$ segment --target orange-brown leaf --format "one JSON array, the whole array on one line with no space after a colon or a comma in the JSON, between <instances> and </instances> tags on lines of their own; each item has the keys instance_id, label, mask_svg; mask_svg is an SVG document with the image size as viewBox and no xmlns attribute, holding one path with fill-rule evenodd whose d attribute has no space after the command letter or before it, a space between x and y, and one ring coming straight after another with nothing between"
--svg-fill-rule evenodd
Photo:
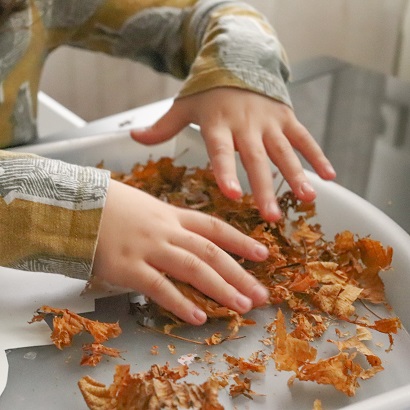
<instances>
[{"instance_id":1,"label":"orange-brown leaf","mask_svg":"<svg viewBox=\"0 0 410 410\"><path fill-rule=\"evenodd\" d=\"M363 238L358 241L358 246L360 250L361 254L361 258L366 266L370 268L385 269L390 267L392 259L393 251L391 247L384 248L380 242L369 238Z\"/></svg>"},{"instance_id":2,"label":"orange-brown leaf","mask_svg":"<svg viewBox=\"0 0 410 410\"><path fill-rule=\"evenodd\" d=\"M185 409L224 410L218 399L219 386L217 380L209 379L200 385L176 381L175 376L185 377L186 371L182 373L178 370L169 369L167 365L162 367L154 366L147 372L131 374L129 365L117 366L113 383L108 387L87 376L79 380L78 384L88 408L92 410L112 410L116 409L139 410L146 410L154 408L167 408L172 409L181 408Z\"/></svg>"},{"instance_id":3,"label":"orange-brown leaf","mask_svg":"<svg viewBox=\"0 0 410 410\"><path fill-rule=\"evenodd\" d=\"M272 356L275 362L276 368L279 370L291 370L296 371L304 363L315 360L317 352L315 348L311 347L307 341L294 338L287 333L285 322L285 318L281 310L279 308L275 321L276 327L274 337L275 344Z\"/></svg>"},{"instance_id":4,"label":"orange-brown leaf","mask_svg":"<svg viewBox=\"0 0 410 410\"><path fill-rule=\"evenodd\" d=\"M82 345L83 355L80 364L83 366L96 366L101 360L104 355L107 356L116 358L121 357L121 353L118 349L114 348L110 348L103 345L99 343L91 343Z\"/></svg>"},{"instance_id":5,"label":"orange-brown leaf","mask_svg":"<svg viewBox=\"0 0 410 410\"><path fill-rule=\"evenodd\" d=\"M226 362L232 367L238 369L238 371L242 374L246 374L249 370L250 372L265 373L266 369L266 364L260 361L251 362L247 361L246 361L242 358L237 358L233 356L227 355L225 353L224 357Z\"/></svg>"}]
</instances>

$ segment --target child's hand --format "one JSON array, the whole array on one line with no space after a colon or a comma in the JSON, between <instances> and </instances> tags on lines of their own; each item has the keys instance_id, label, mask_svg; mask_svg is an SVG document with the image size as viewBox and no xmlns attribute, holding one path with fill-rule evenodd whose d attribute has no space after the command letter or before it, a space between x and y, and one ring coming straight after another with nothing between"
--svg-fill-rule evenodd
<instances>
[{"instance_id":1,"label":"child's hand","mask_svg":"<svg viewBox=\"0 0 410 410\"><path fill-rule=\"evenodd\" d=\"M219 303L241 313L247 312L254 306L262 305L267 302L268 296L267 290L250 274L245 271L238 263L221 248L253 261L262 261L269 255L266 247L218 219L200 212L175 207L165 203L137 189L115 181L111 181L103 214L93 269L93 274L113 284L138 291L151 298L160 305L188 323L198 325L206 322L206 314L192 302L184 297L161 272L165 273L169 276L190 284Z\"/></svg>"},{"instance_id":2,"label":"child's hand","mask_svg":"<svg viewBox=\"0 0 410 410\"><path fill-rule=\"evenodd\" d=\"M170 110L149 129L131 131L132 138L144 144L155 144L169 139L190 123L198 124L205 141L210 159L219 187L226 196L232 199L240 197L242 193L236 172L234 150L238 151L247 173L254 196L262 216L269 221L277 220L280 216L280 211L275 198L272 173L270 169L270 161L276 164L298 198L304 201L312 201L316 195L304 172L301 164L294 150L298 150L309 162L320 176L325 179L332 179L336 176L333 168L314 139L305 128L296 118L293 110L284 104L258 94L244 90L223 87L214 89L198 94L176 100Z\"/></svg>"}]
</instances>

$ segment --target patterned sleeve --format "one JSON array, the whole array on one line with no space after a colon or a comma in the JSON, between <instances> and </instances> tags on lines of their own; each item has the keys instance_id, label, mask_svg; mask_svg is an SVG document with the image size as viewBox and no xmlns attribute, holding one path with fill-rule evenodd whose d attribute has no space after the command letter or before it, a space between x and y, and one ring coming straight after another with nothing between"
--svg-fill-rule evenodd
<instances>
[{"instance_id":1,"label":"patterned sleeve","mask_svg":"<svg viewBox=\"0 0 410 410\"><path fill-rule=\"evenodd\" d=\"M105 52L115 56L127 58L146 63L158 71L170 73L177 77L186 79L179 96L185 96L221 86L232 86L257 92L291 105L286 83L289 75L289 71L285 54L273 29L265 17L245 2L230 0L144 0L118 0L114 1L94 0L70 0L53 0L53 9L43 10L45 22L57 42L63 28L72 30L73 34L67 37L67 43L79 47ZM45 8L47 2L43 2Z\"/></svg>"},{"instance_id":2,"label":"patterned sleeve","mask_svg":"<svg viewBox=\"0 0 410 410\"><path fill-rule=\"evenodd\" d=\"M81 279L88 279L90 275L95 251L102 211L109 182L109 172L90 167L82 167L36 156L0 151L0 228L1 232L0 251L0 265L17 269L48 272L55 272Z\"/></svg>"}]
</instances>

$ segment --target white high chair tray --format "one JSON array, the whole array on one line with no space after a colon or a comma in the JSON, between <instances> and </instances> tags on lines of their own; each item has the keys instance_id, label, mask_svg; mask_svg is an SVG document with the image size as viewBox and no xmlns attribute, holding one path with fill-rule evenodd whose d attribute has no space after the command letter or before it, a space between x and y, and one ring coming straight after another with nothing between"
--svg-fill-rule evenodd
<instances>
[{"instance_id":1,"label":"white high chair tray","mask_svg":"<svg viewBox=\"0 0 410 410\"><path fill-rule=\"evenodd\" d=\"M246 338L215 346L202 346L172 339L160 334L153 333L137 325L135 317L127 313L127 298L123 295L97 301L97 311L88 316L111 322L119 320L124 333L118 338L111 341L109 345L124 350L123 359L104 360L95 368L80 367L80 341L70 350L60 352L53 346L18 349L9 351L10 372L8 384L0 400L0 408L24 409L30 402L30 409L56 408L61 409L82 409L86 407L76 383L83 376L88 374L107 385L111 384L116 364L130 363L132 372L146 371L152 364L164 364L168 361L171 367L178 365L177 359L181 356L192 353L202 357L207 349L217 355L215 367L221 361L223 353L246 358L254 351L262 349L260 341L264 336L263 325L273 320L277 310L276 306L252 312L248 315L257 321L257 325L241 329L240 334ZM355 396L350 398L331 387L309 382L296 381L292 387L288 387L287 382L292 373L276 371L271 361L266 372L253 378L252 389L264 395L251 400L244 398L231 399L226 391L220 391L220 400L226 409L312 409L314 400L320 399L325 410L337 409L384 410L388 408L397 410L410 408L410 336L404 328L395 338L393 350L387 354L388 340L387 335L378 335L369 347L382 359L385 370L369 380L361 381ZM410 305L407 300L410 287L410 236L382 212L366 201L335 183L322 181L314 174L308 173L311 180L317 191L317 219L328 239L333 239L335 233L348 230L361 236L368 236L394 248L393 270L382 274L388 299L406 329L410 329ZM204 166L208 159L200 136L194 128L188 127L175 139L159 146L147 147L135 143L126 133L98 135L79 139L48 143L17 149L80 164L93 166L103 160L106 168L128 172L136 162L145 162L149 157L176 156L187 150L178 161L187 165ZM189 327L181 332L191 338L207 337L214 332L214 324L206 325L200 328ZM205 363L194 363L189 369L199 372L199 376L191 375L185 380L199 384L211 374ZM176 345L176 355L170 354L167 347L170 343ZM23 359L31 351L36 352L35 360ZM159 355L150 355L152 345L157 345ZM246 177L241 167L240 176L246 189ZM335 338L334 329L322 339Z\"/></svg>"}]
</instances>

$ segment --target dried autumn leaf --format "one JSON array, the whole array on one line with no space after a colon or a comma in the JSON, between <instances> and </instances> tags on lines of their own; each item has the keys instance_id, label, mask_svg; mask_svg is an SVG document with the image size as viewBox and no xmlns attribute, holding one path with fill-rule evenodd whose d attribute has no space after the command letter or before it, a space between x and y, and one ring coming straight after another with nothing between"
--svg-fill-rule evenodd
<instances>
[{"instance_id":1,"label":"dried autumn leaf","mask_svg":"<svg viewBox=\"0 0 410 410\"><path fill-rule=\"evenodd\" d=\"M315 295L313 295L312 300L319 309L326 313L330 314L334 311L337 300L339 295L343 289L343 286L340 284L334 284L330 285L323 285Z\"/></svg>"},{"instance_id":2,"label":"dried autumn leaf","mask_svg":"<svg viewBox=\"0 0 410 410\"><path fill-rule=\"evenodd\" d=\"M334 262L323 262L316 261L312 262L308 262L306 265L307 271L310 277L323 284L339 284L343 285L347 283L348 279L347 275L342 271L338 268L338 264Z\"/></svg>"},{"instance_id":3,"label":"dried autumn leaf","mask_svg":"<svg viewBox=\"0 0 410 410\"><path fill-rule=\"evenodd\" d=\"M78 385L81 391L85 401L89 409L96 410L114 410L114 408L111 404L111 395L110 390L106 388L105 384L99 382L95 380L89 376L86 376L79 380Z\"/></svg>"},{"instance_id":4,"label":"dried autumn leaf","mask_svg":"<svg viewBox=\"0 0 410 410\"><path fill-rule=\"evenodd\" d=\"M313 244L317 242L323 235L323 233L317 231L302 218L299 218L297 222L294 223L297 228L291 235L291 238L295 241L301 244L304 243L309 244Z\"/></svg>"},{"instance_id":5,"label":"dried autumn leaf","mask_svg":"<svg viewBox=\"0 0 410 410\"><path fill-rule=\"evenodd\" d=\"M68 312L63 312L63 316L55 316L53 319L53 330L51 336L51 338L55 346L61 350L66 347L72 345L72 340L74 336L80 333L84 330L84 325L81 319L67 311Z\"/></svg>"},{"instance_id":6,"label":"dried autumn leaf","mask_svg":"<svg viewBox=\"0 0 410 410\"><path fill-rule=\"evenodd\" d=\"M308 274L304 274L298 273L294 275L292 282L288 285L288 289L293 292L301 293L305 293L312 289L312 288L316 288L318 285L318 281L312 276Z\"/></svg>"},{"instance_id":7,"label":"dried autumn leaf","mask_svg":"<svg viewBox=\"0 0 410 410\"><path fill-rule=\"evenodd\" d=\"M248 378L241 379L238 375L234 375L233 379L235 383L230 385L229 392L230 396L234 398L240 395L242 395L250 399L253 399L253 396L265 396L257 393L252 390L251 389L251 380Z\"/></svg>"},{"instance_id":8,"label":"dried autumn leaf","mask_svg":"<svg viewBox=\"0 0 410 410\"><path fill-rule=\"evenodd\" d=\"M242 374L246 374L249 370L250 372L265 373L266 369L266 363L263 362L259 360L254 362L246 361L242 358L238 358L228 355L224 354L225 361L233 368L238 369L238 371Z\"/></svg>"},{"instance_id":9,"label":"dried autumn leaf","mask_svg":"<svg viewBox=\"0 0 410 410\"><path fill-rule=\"evenodd\" d=\"M296 375L290 381L296 378L302 381L313 381L319 384L328 384L332 385L338 390L349 396L353 396L359 386L358 379L367 379L382 369L377 366L372 367L367 370L363 369L358 363L354 361L356 354L349 354L341 351L338 355L328 358L320 360L314 363L306 363L301 368L296 371Z\"/></svg>"},{"instance_id":10,"label":"dried autumn leaf","mask_svg":"<svg viewBox=\"0 0 410 410\"><path fill-rule=\"evenodd\" d=\"M297 371L295 377L303 381L314 381L319 384L332 384L335 388L350 396L354 396L356 389L359 385L357 381L357 373L360 373L361 369L359 371L353 364L353 356L350 356L346 353L339 353L338 355L326 359L322 359L315 363L311 363L304 365L301 369Z\"/></svg>"},{"instance_id":11,"label":"dried autumn leaf","mask_svg":"<svg viewBox=\"0 0 410 410\"><path fill-rule=\"evenodd\" d=\"M107 347L99 343L90 343L82 345L83 355L80 364L83 366L96 366L101 360L103 356L115 357L116 358L121 357L120 351L118 349L114 348Z\"/></svg>"},{"instance_id":12,"label":"dried autumn leaf","mask_svg":"<svg viewBox=\"0 0 410 410\"><path fill-rule=\"evenodd\" d=\"M363 290L353 285L347 284L341 292L340 292L335 305L332 313L336 316L341 318L346 317L350 317L355 312L355 308L353 304L358 298L362 291Z\"/></svg>"},{"instance_id":13,"label":"dried autumn leaf","mask_svg":"<svg viewBox=\"0 0 410 410\"><path fill-rule=\"evenodd\" d=\"M278 370L291 370L296 371L304 363L315 360L317 352L315 348L311 347L307 341L294 338L287 333L285 322L285 317L279 308L275 321L276 329L275 328L274 338L275 344L272 356L275 362L275 365Z\"/></svg>"},{"instance_id":14,"label":"dried autumn leaf","mask_svg":"<svg viewBox=\"0 0 410 410\"><path fill-rule=\"evenodd\" d=\"M334 248L337 253L343 253L354 250L356 243L355 245L354 235L349 231L344 231L335 235L335 244Z\"/></svg>"},{"instance_id":15,"label":"dried autumn leaf","mask_svg":"<svg viewBox=\"0 0 410 410\"><path fill-rule=\"evenodd\" d=\"M346 318L350 317L355 311L353 304L362 292L361 288L348 284L344 286L338 284L332 285L323 285L317 293L312 298L313 302L324 312L328 313L337 317Z\"/></svg>"},{"instance_id":16,"label":"dried autumn leaf","mask_svg":"<svg viewBox=\"0 0 410 410\"><path fill-rule=\"evenodd\" d=\"M380 242L369 238L363 238L358 241L358 246L361 254L361 258L364 264L369 268L386 269L391 266L393 251L391 247L384 248Z\"/></svg>"},{"instance_id":17,"label":"dried autumn leaf","mask_svg":"<svg viewBox=\"0 0 410 410\"><path fill-rule=\"evenodd\" d=\"M217 355L213 353L209 352L211 351L206 351L203 359L205 363L210 364L216 363L215 362L215 358Z\"/></svg>"},{"instance_id":18,"label":"dried autumn leaf","mask_svg":"<svg viewBox=\"0 0 410 410\"><path fill-rule=\"evenodd\" d=\"M313 410L322 410L322 404L320 400L318 399L317 399L314 401Z\"/></svg>"},{"instance_id":19,"label":"dried autumn leaf","mask_svg":"<svg viewBox=\"0 0 410 410\"><path fill-rule=\"evenodd\" d=\"M54 315L53 322L53 331L51 337L55 345L60 349L71 345L73 336L80 333L85 330L93 336L95 342L98 343L104 342L110 338L115 338L121 334L121 329L118 323L103 323L85 318L67 309L61 309L48 306L43 306L36 311L40 314L33 317L32 322L42 320L44 320L47 314L51 314Z\"/></svg>"},{"instance_id":20,"label":"dried autumn leaf","mask_svg":"<svg viewBox=\"0 0 410 410\"><path fill-rule=\"evenodd\" d=\"M397 334L398 330L402 328L401 320L397 317L392 317L394 318L389 318L381 319L377 320L371 328L372 328L382 333L391 334Z\"/></svg>"},{"instance_id":21,"label":"dried autumn leaf","mask_svg":"<svg viewBox=\"0 0 410 410\"><path fill-rule=\"evenodd\" d=\"M316 363L305 364L297 371L295 377L301 380L307 380L314 381L320 384L331 384L339 390L350 396L354 395L357 387L359 386L358 381L359 378L364 380L374 376L377 373L383 370L380 358L375 355L363 342L363 340L371 340L371 334L364 328L358 326L356 335L342 341L328 340L336 345L341 353L330 358L320 360ZM349 355L341 352L353 349L357 352L363 354L370 366L368 369L364 369L355 361L356 353Z\"/></svg>"},{"instance_id":22,"label":"dried autumn leaf","mask_svg":"<svg viewBox=\"0 0 410 410\"><path fill-rule=\"evenodd\" d=\"M350 349L356 349L360 353L364 355L371 366L373 368L371 373L374 374L384 369L381 365L381 359L377 356L361 341L356 337L358 336L354 336L349 339L344 341L338 341L328 340L333 343L338 347L339 351L344 351Z\"/></svg>"},{"instance_id":23,"label":"dried autumn leaf","mask_svg":"<svg viewBox=\"0 0 410 410\"><path fill-rule=\"evenodd\" d=\"M51 338L55 346L61 350L66 347L71 346L73 337L78 334L84 331L89 332L94 339L94 344L85 344L83 348L85 353L80 364L95 366L101 359L102 355L106 355L114 357L120 357L118 350L104 347L101 343L111 338L117 337L122 333L118 323L105 323L88 319L77 314L67 309L61 309L48 306L43 306L37 310L37 315L33 316L31 323L43 320L49 314L53 314L53 329Z\"/></svg>"},{"instance_id":24,"label":"dried autumn leaf","mask_svg":"<svg viewBox=\"0 0 410 410\"><path fill-rule=\"evenodd\" d=\"M219 332L213 333L210 337L205 339L206 344L209 345L218 345L222 343L224 339L221 333Z\"/></svg>"},{"instance_id":25,"label":"dried autumn leaf","mask_svg":"<svg viewBox=\"0 0 410 410\"><path fill-rule=\"evenodd\" d=\"M310 312L305 312L301 313L293 313L291 321L294 326L294 330L290 334L292 336L302 340L307 340L312 341L317 339L321 337L328 327L328 321L322 315L309 313Z\"/></svg>"},{"instance_id":26,"label":"dried autumn leaf","mask_svg":"<svg viewBox=\"0 0 410 410\"><path fill-rule=\"evenodd\" d=\"M176 355L176 346L172 344L168 344L168 346L167 346L170 353L174 355L175 353Z\"/></svg>"},{"instance_id":27,"label":"dried autumn leaf","mask_svg":"<svg viewBox=\"0 0 410 410\"><path fill-rule=\"evenodd\" d=\"M182 382L176 383L179 379L187 375L186 365L184 369L169 369L167 364L163 367L153 366L147 372L131 374L129 365L117 365L113 383L108 387L87 376L79 380L78 384L88 408L92 410L138 410L167 408L172 409L182 408L187 409L224 410L218 399L219 386L217 381L210 379L200 385Z\"/></svg>"}]
</instances>

